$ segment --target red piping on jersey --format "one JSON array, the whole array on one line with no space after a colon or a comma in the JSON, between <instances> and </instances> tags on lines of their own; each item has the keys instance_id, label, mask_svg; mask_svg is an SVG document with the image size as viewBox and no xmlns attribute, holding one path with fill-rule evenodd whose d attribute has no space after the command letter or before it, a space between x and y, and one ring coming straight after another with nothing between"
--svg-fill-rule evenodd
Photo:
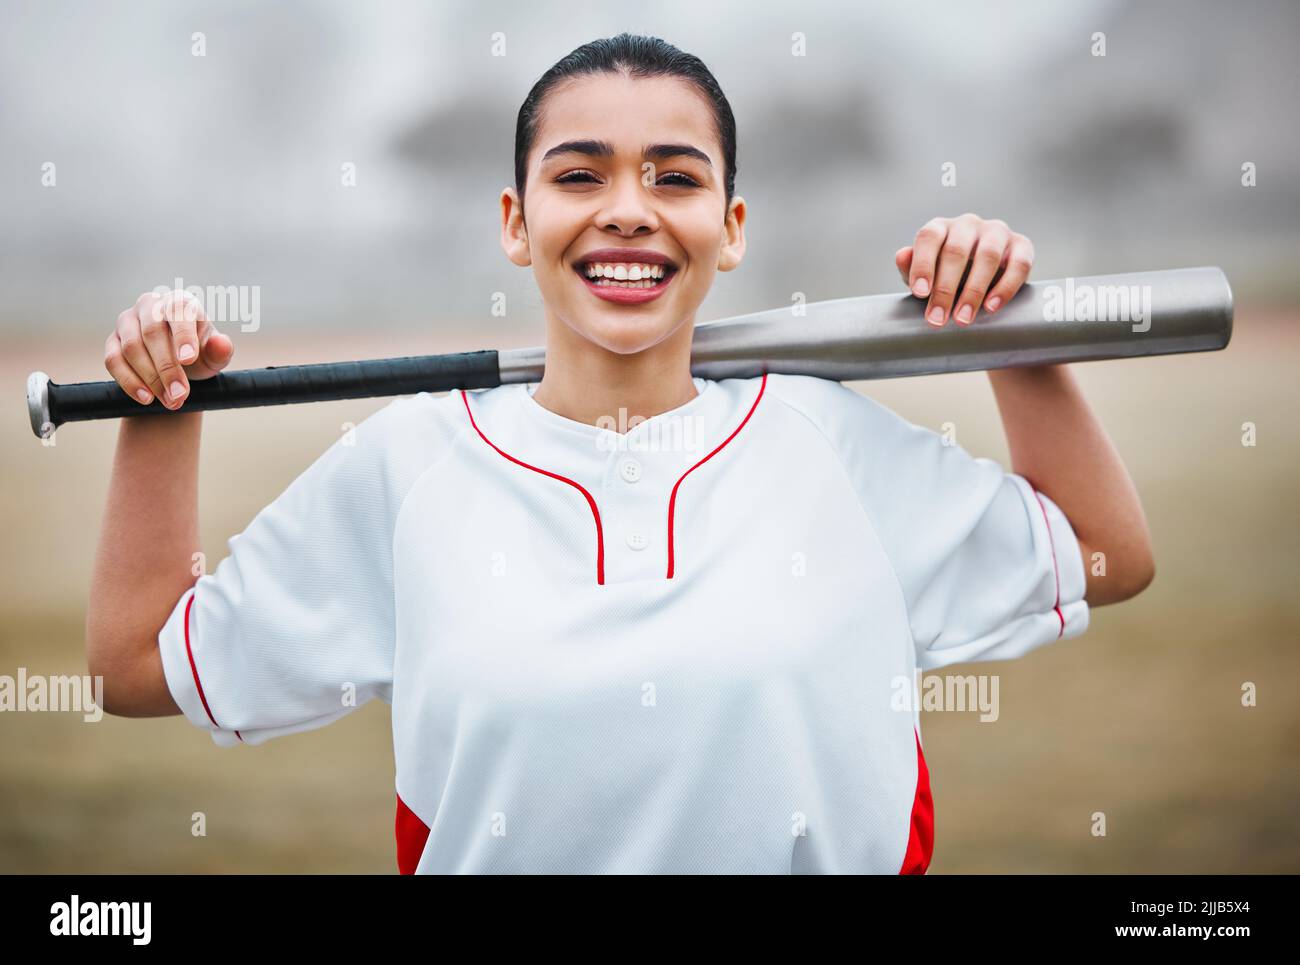
<instances>
[{"instance_id":1,"label":"red piping on jersey","mask_svg":"<svg viewBox=\"0 0 1300 965\"><path fill-rule=\"evenodd\" d=\"M1043 514L1049 537L1049 545L1051 546L1054 569L1056 577L1056 600L1054 604L1054 608L1061 625L1058 635L1058 639L1062 636L1065 628L1065 621L1060 606L1060 594L1059 571L1054 545L1054 539L1045 506L1038 491L1035 488L1034 492Z\"/></svg>"},{"instance_id":2,"label":"red piping on jersey","mask_svg":"<svg viewBox=\"0 0 1300 965\"><path fill-rule=\"evenodd\" d=\"M465 407L471 423L477 433L488 445L505 458L519 465L568 484L579 490L586 499L594 517L597 535L597 583L604 585L604 557L602 524L597 504L589 491L572 479L526 463L510 455L491 442L476 423L465 390L461 390ZM767 380L766 371L762 377L758 393L748 412L733 432L713 450L683 473L673 487L669 501L667 523L668 538L667 549L668 560L666 577L672 579L675 571L674 530L675 503L678 490L686 476L720 451L736 436L750 419L763 395Z\"/></svg>"},{"instance_id":3,"label":"red piping on jersey","mask_svg":"<svg viewBox=\"0 0 1300 965\"><path fill-rule=\"evenodd\" d=\"M591 509L595 521L597 540L597 584L604 585L604 566L603 535L600 514L594 498L583 486L571 479L526 463L506 453L489 440L475 422L466 392L461 390L465 406L471 423L482 439L492 448L505 458L519 465L568 484L579 490L586 499Z\"/></svg>"},{"instance_id":4,"label":"red piping on jersey","mask_svg":"<svg viewBox=\"0 0 1300 965\"><path fill-rule=\"evenodd\" d=\"M397 794L395 831L399 874L407 875L414 874L423 853L430 829L405 803Z\"/></svg>"},{"instance_id":5,"label":"red piping on jersey","mask_svg":"<svg viewBox=\"0 0 1300 965\"><path fill-rule=\"evenodd\" d=\"M191 593L189 600L187 601L184 622L186 650L197 690L206 713L212 723L218 730L222 729L215 719L209 707L192 652L189 627L190 623L190 614L194 601L195 593ZM238 739L242 742L242 736L237 729L235 733Z\"/></svg>"},{"instance_id":6,"label":"red piping on jersey","mask_svg":"<svg viewBox=\"0 0 1300 965\"><path fill-rule=\"evenodd\" d=\"M681 484L688 475L727 445L741 430L752 415L763 395L767 379L766 371L762 377L758 393L749 411L736 429L718 446L701 460L689 468L677 481L673 488L669 501L667 525L667 578L671 579L674 575L674 516L676 495Z\"/></svg>"},{"instance_id":7,"label":"red piping on jersey","mask_svg":"<svg viewBox=\"0 0 1300 965\"><path fill-rule=\"evenodd\" d=\"M916 788L909 826L909 838L900 874L925 874L933 852L933 806L927 767L922 750L919 734L914 728L916 742L918 774Z\"/></svg>"}]
</instances>

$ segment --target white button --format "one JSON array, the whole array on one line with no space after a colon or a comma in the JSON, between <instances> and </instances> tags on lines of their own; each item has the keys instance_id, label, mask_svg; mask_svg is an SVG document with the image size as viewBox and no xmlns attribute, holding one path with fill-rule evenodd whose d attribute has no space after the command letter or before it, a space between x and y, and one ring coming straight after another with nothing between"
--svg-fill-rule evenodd
<instances>
[{"instance_id":1,"label":"white button","mask_svg":"<svg viewBox=\"0 0 1300 965\"><path fill-rule=\"evenodd\" d=\"M637 531L628 532L626 539L628 546L634 550L640 550L645 548L648 544L648 538L644 533Z\"/></svg>"},{"instance_id":2,"label":"white button","mask_svg":"<svg viewBox=\"0 0 1300 965\"><path fill-rule=\"evenodd\" d=\"M635 483L642 477L642 465L635 458L627 457L620 463L619 470L621 476L627 483Z\"/></svg>"}]
</instances>

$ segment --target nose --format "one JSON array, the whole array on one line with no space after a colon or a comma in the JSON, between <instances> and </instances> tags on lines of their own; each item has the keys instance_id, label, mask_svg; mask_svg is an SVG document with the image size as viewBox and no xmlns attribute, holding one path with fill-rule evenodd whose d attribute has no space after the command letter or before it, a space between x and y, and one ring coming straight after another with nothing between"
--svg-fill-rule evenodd
<instances>
[{"instance_id":1,"label":"nose","mask_svg":"<svg viewBox=\"0 0 1300 965\"><path fill-rule=\"evenodd\" d=\"M631 235L640 232L658 230L658 220L647 189L642 183L642 174L623 174L615 178L610 190L604 197L605 202L596 214L595 223L601 228Z\"/></svg>"}]
</instances>

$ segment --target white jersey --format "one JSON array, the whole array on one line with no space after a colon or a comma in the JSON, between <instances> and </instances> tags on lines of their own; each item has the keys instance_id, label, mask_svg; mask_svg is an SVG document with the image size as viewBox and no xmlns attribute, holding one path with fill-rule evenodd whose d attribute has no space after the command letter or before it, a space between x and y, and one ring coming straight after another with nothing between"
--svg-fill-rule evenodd
<instances>
[{"instance_id":1,"label":"white jersey","mask_svg":"<svg viewBox=\"0 0 1300 965\"><path fill-rule=\"evenodd\" d=\"M1086 630L1089 618L1080 545L1060 508L1027 482L839 383L809 377L771 375L756 379L695 380L698 396L629 429L581 424L542 407L529 384L396 399L332 446L229 543L230 555L181 597L158 638L169 688L184 714L222 745L249 744L325 725L374 697L390 703L396 767L398 867L403 872L592 872L923 873L931 860L933 814L916 704L911 698L915 672L963 661L1007 659Z\"/></svg>"}]
</instances>

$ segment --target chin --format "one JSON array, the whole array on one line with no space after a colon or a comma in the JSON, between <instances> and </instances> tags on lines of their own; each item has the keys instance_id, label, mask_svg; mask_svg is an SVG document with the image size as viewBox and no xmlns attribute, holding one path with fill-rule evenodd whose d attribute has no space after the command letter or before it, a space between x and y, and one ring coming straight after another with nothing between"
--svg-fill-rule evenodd
<instances>
[{"instance_id":1,"label":"chin","mask_svg":"<svg viewBox=\"0 0 1300 965\"><path fill-rule=\"evenodd\" d=\"M621 322L599 322L579 327L578 331L590 341L611 352L622 355L633 355L653 347L661 342L671 334L675 327L659 323L650 323L629 318Z\"/></svg>"}]
</instances>

